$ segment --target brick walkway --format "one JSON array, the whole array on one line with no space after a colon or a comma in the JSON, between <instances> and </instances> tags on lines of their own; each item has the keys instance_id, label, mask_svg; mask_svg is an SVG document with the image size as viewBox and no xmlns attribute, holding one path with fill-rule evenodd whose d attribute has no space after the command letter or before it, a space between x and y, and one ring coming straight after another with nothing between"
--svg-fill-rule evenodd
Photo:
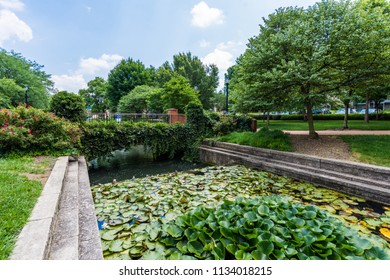
<instances>
[{"instance_id":1,"label":"brick walkway","mask_svg":"<svg viewBox=\"0 0 390 280\"><path fill-rule=\"evenodd\" d=\"M318 130L320 131L315 131L320 135L390 135L390 130ZM285 133L293 135L307 135L310 133L307 131L300 131L298 130L294 131L290 130L284 130Z\"/></svg>"}]
</instances>

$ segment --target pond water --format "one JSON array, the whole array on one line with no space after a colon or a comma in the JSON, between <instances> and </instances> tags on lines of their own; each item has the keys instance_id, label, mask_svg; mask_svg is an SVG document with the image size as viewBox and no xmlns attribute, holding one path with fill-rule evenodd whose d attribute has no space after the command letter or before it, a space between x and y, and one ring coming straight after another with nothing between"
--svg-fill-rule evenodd
<instances>
[{"instance_id":1,"label":"pond water","mask_svg":"<svg viewBox=\"0 0 390 280\"><path fill-rule=\"evenodd\" d=\"M90 161L89 176L91 185L110 183L114 178L117 182L134 178L140 178L152 175L162 174L171 172L191 170L192 169L206 166L203 164L196 164L178 159L169 160L169 159L155 161L150 153L145 152L143 146L137 146L129 150L122 150L113 152L111 156L97 159Z\"/></svg>"},{"instance_id":2,"label":"pond water","mask_svg":"<svg viewBox=\"0 0 390 280\"><path fill-rule=\"evenodd\" d=\"M358 249L346 246L350 249L356 251L359 257L363 250L371 250L368 254L374 258L381 256L379 246L388 252L390 257L390 207L376 205L380 209L374 209L363 199L347 195L323 188L318 188L308 183L302 182L241 166L224 167L220 166L210 166L204 168L190 171L169 173L164 175L133 179L112 184L96 185L92 187L92 192L101 235L104 254L105 259L127 259L150 258L155 259L166 258L179 259L183 257L189 257L187 251L191 253L201 247L202 238L196 234L186 230L186 236L195 242L195 248L167 248L176 242L174 238L166 238L168 233L174 236L182 232L176 225L168 224L173 222L182 215L199 207L206 207L213 208L225 201L234 201L238 196L246 199L276 195L287 198L293 202L305 205L313 205L340 221L350 229L354 231L353 235L365 237L356 245ZM321 237L319 246L323 246L327 251L335 249L335 244L326 237ZM289 222L276 219L270 225L282 226ZM198 227L198 216L194 221L194 226ZM326 227L334 225L325 223ZM328 228L323 230L328 233ZM229 244L224 244L229 248Z\"/></svg>"}]
</instances>

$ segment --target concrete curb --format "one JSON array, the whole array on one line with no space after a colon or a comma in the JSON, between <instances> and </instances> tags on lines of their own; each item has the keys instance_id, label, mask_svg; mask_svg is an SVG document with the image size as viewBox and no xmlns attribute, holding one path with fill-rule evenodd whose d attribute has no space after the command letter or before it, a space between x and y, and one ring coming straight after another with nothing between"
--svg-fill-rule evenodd
<instances>
[{"instance_id":1,"label":"concrete curb","mask_svg":"<svg viewBox=\"0 0 390 280\"><path fill-rule=\"evenodd\" d=\"M51 238L52 238L51 233L55 227L56 219L60 197L62 191L63 181L67 170L68 162L68 156L64 157L60 157L56 163L33 210L28 222L20 233L14 249L10 258L12 260L42 260L47 258L50 250Z\"/></svg>"}]
</instances>

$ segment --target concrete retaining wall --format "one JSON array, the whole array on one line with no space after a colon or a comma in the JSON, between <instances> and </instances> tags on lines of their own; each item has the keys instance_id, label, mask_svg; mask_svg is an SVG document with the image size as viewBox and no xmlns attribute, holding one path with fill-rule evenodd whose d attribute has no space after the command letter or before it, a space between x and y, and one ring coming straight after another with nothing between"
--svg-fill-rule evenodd
<instances>
[{"instance_id":1,"label":"concrete retaining wall","mask_svg":"<svg viewBox=\"0 0 390 280\"><path fill-rule=\"evenodd\" d=\"M310 182L316 185L325 187L349 194L363 197L369 200L381 203L386 205L390 205L390 169L382 167L345 161L336 160L298 154L258 148L228 143L210 141L206 141L200 148L200 157L203 162L225 165L236 164L242 164L251 166L280 175Z\"/></svg>"}]
</instances>

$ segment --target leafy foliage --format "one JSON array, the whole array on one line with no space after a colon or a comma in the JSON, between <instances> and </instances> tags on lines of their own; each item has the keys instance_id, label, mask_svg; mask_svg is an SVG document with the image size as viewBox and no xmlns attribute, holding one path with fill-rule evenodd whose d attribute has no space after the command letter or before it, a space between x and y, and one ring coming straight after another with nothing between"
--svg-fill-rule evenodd
<instances>
[{"instance_id":1,"label":"leafy foliage","mask_svg":"<svg viewBox=\"0 0 390 280\"><path fill-rule=\"evenodd\" d=\"M317 137L314 129L312 112L313 106L325 103L330 99L338 96L340 92L347 91L357 87L364 92L371 86L389 78L388 72L389 58L389 30L388 2L383 2L373 8L367 5L367 1L322 1L306 9L297 7L281 8L266 18L261 26L259 35L249 40L248 49L239 59L237 64L233 69L232 87L238 104L245 108L260 110L264 112L283 110L287 108L296 109L306 108L310 137Z\"/></svg>"},{"instance_id":2,"label":"leafy foliage","mask_svg":"<svg viewBox=\"0 0 390 280\"><path fill-rule=\"evenodd\" d=\"M50 76L43 71L43 66L34 61L29 60L19 54L12 51L8 52L0 48L0 80L2 80L3 90L0 88L0 100L3 99L13 93L19 93L11 98L11 105L14 106L25 103L24 95L27 86L28 100L28 104L34 107L44 109L49 107L49 93L52 89L54 83L50 80ZM11 80L13 81L13 85L8 82ZM5 88L7 92L3 92L5 84ZM20 89L24 90L22 95Z\"/></svg>"},{"instance_id":3,"label":"leafy foliage","mask_svg":"<svg viewBox=\"0 0 390 280\"><path fill-rule=\"evenodd\" d=\"M178 124L174 125L170 125L163 123L136 123L124 122L120 123L114 122L93 122L84 124L83 128L82 147L82 152L88 159L92 159L110 154L112 151L129 148L138 145L142 145L156 157L167 155L171 157L182 154L193 141L193 134L188 126Z\"/></svg>"},{"instance_id":4,"label":"leafy foliage","mask_svg":"<svg viewBox=\"0 0 390 280\"><path fill-rule=\"evenodd\" d=\"M266 236L273 242L274 249L269 255L284 258L303 258L312 256L306 243L314 237L316 242L324 247L313 247L314 252L323 254L322 258L337 258L333 251L329 256L326 249L334 249L330 243L339 244L348 244L352 242L365 243L367 239L371 243L362 247L372 246L380 249L364 248L365 253L358 248L362 246L354 243L356 249L337 247L343 255L361 252L359 256L370 258L383 257L382 252L389 249L386 241L370 233L371 231L379 234L379 229L387 227L390 210L381 215L360 205L364 200L327 189L315 187L311 184L305 183L240 166L208 167L196 170L134 179L113 185L109 184L93 186L92 191L95 203L96 214L100 225L102 242L105 258L136 259L166 259L220 258L225 250L225 258L241 258L245 255L252 258L263 256L258 251L251 255L253 242L267 241ZM293 203L288 199L255 197L275 195L287 196L299 203ZM226 246L234 243L239 253L230 253ZM316 232L309 232L307 241L302 233L309 226ZM287 255L282 245L294 248L297 252L291 250ZM283 251L285 255L272 255L275 249ZM265 253L273 246L268 243L264 247ZM266 228L275 236L271 238L271 233L265 234ZM212 238L213 244L203 242ZM313 204L325 210L327 214L317 208ZM233 236L235 240L225 241ZM323 234L328 236L321 241ZM328 216L333 215L338 221ZM238 196L245 199L236 200ZM299 229L294 225L302 225ZM278 228L284 228L278 233Z\"/></svg>"},{"instance_id":5,"label":"leafy foliage","mask_svg":"<svg viewBox=\"0 0 390 280\"><path fill-rule=\"evenodd\" d=\"M218 138L218 141L234 143L242 145L245 145L262 148L272 149L284 151L291 151L292 149L291 143L289 139L288 135L279 130L270 130L266 128L262 128L262 129L255 133L251 132L235 132Z\"/></svg>"},{"instance_id":6,"label":"leafy foliage","mask_svg":"<svg viewBox=\"0 0 390 280\"><path fill-rule=\"evenodd\" d=\"M179 110L179 113L183 113L187 105L191 102L200 103L197 92L191 87L188 80L182 76L175 74L168 82L164 84L161 98L164 109L175 108Z\"/></svg>"},{"instance_id":7,"label":"leafy foliage","mask_svg":"<svg viewBox=\"0 0 390 280\"><path fill-rule=\"evenodd\" d=\"M214 65L204 65L200 59L196 56L194 56L189 52L187 53L179 53L178 55L174 55L173 60L173 71L178 74L188 79L190 84L193 88L199 92L199 98L204 108L208 109L212 108L211 99L216 90L218 83L218 68Z\"/></svg>"},{"instance_id":8,"label":"leafy foliage","mask_svg":"<svg viewBox=\"0 0 390 280\"><path fill-rule=\"evenodd\" d=\"M122 97L119 102L118 107L118 111L122 113L142 113L147 111L151 111L149 107L149 101L151 98L155 98L155 95L161 95L161 90L157 88L149 87L151 86L142 85L144 86L138 86L135 88L128 94ZM153 104L153 108L157 105Z\"/></svg>"},{"instance_id":9,"label":"leafy foliage","mask_svg":"<svg viewBox=\"0 0 390 280\"><path fill-rule=\"evenodd\" d=\"M178 249L181 254L193 256L198 259L215 259L219 260L230 259L260 260L271 259L298 259L302 260L317 259L390 259L390 254L379 245L375 239L360 236L357 231L349 228L336 219L316 207L296 203L277 197L269 197L253 198L246 200L238 198L234 201L225 201L215 209L199 207L169 223L162 226L161 242L165 243L168 250L171 248ZM173 244L164 240L174 238Z\"/></svg>"},{"instance_id":10,"label":"leafy foliage","mask_svg":"<svg viewBox=\"0 0 390 280\"><path fill-rule=\"evenodd\" d=\"M95 79L88 82L88 88L79 90L79 95L82 96L87 106L91 108L91 112L96 113L100 113L105 112L105 111L108 107L108 102L106 97L107 91L107 83L103 78L97 77Z\"/></svg>"},{"instance_id":11,"label":"leafy foliage","mask_svg":"<svg viewBox=\"0 0 390 280\"><path fill-rule=\"evenodd\" d=\"M0 128L0 154L19 153L34 153L55 152L75 149L79 148L80 134L80 130L77 125L73 124L66 120L61 119L50 113L46 113L39 109L31 108L26 108L22 105L14 109L4 109L0 110L0 122L2 125Z\"/></svg>"},{"instance_id":12,"label":"leafy foliage","mask_svg":"<svg viewBox=\"0 0 390 280\"><path fill-rule=\"evenodd\" d=\"M16 84L14 80L12 79L5 78L1 78L0 81L0 108L9 108L17 106L25 101L25 89Z\"/></svg>"},{"instance_id":13,"label":"leafy foliage","mask_svg":"<svg viewBox=\"0 0 390 280\"><path fill-rule=\"evenodd\" d=\"M111 110L115 112L117 109L118 104L121 98L126 95L131 91L137 86L142 85L148 85L152 84L152 71L146 68L142 62L138 61L129 58L126 60L122 60L115 68L111 70L108 76L107 96Z\"/></svg>"},{"instance_id":14,"label":"leafy foliage","mask_svg":"<svg viewBox=\"0 0 390 280\"><path fill-rule=\"evenodd\" d=\"M55 115L59 117L63 117L73 122L84 122L86 118L86 110L84 101L82 97L76 94L65 91L61 91L54 95L51 100L50 105L50 109Z\"/></svg>"}]
</instances>

